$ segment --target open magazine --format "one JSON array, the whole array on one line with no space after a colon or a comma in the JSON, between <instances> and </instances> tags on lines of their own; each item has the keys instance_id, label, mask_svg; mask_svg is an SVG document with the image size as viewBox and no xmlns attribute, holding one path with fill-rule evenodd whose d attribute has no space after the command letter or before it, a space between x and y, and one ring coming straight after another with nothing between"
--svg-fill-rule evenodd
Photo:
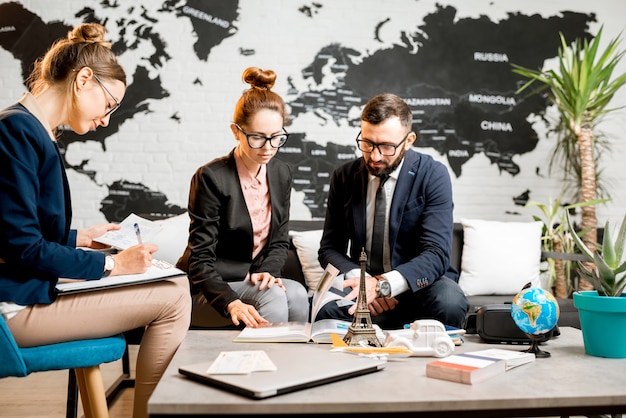
<instances>
[{"instance_id":1,"label":"open magazine","mask_svg":"<svg viewBox=\"0 0 626 418\"><path fill-rule=\"evenodd\" d=\"M343 291L343 276L338 276L338 271L333 265L329 264L323 274L313 295L311 306L311 322L289 322L269 323L257 328L245 327L233 341L238 342L301 342L332 343L331 334L336 334L343 338L349 329L351 322L333 319L326 319L315 321L318 312L326 303L346 298L338 294L328 291L332 287ZM373 326L377 333L379 340L384 341L385 335L381 328L374 324Z\"/></svg>"},{"instance_id":2,"label":"open magazine","mask_svg":"<svg viewBox=\"0 0 626 418\"><path fill-rule=\"evenodd\" d=\"M152 242L161 230L161 224L144 218L132 213L122 221L119 225L121 229L109 231L101 236L94 239L94 241L105 244L117 249L124 250L140 243L140 239L144 242Z\"/></svg>"}]
</instances>

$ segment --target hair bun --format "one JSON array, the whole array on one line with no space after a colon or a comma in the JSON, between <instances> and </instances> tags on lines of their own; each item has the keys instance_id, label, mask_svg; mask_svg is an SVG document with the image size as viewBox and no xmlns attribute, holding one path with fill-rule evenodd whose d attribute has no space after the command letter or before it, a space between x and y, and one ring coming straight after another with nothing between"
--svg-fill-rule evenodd
<instances>
[{"instance_id":1,"label":"hair bun","mask_svg":"<svg viewBox=\"0 0 626 418\"><path fill-rule=\"evenodd\" d=\"M251 87L263 90L269 90L273 87L276 80L276 73L272 70L264 70L260 68L256 67L248 67L244 72L242 77L244 82L251 85Z\"/></svg>"},{"instance_id":2,"label":"hair bun","mask_svg":"<svg viewBox=\"0 0 626 418\"><path fill-rule=\"evenodd\" d=\"M96 43L108 48L111 48L112 44L105 39L106 29L103 25L96 23L86 23L78 26L68 33L68 41L75 43Z\"/></svg>"}]
</instances>

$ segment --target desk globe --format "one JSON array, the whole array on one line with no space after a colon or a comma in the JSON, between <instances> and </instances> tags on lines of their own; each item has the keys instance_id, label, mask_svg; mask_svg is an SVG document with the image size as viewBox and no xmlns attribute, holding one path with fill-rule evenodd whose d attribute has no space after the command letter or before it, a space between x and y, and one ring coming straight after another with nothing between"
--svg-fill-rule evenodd
<instances>
[{"instance_id":1,"label":"desk globe","mask_svg":"<svg viewBox=\"0 0 626 418\"><path fill-rule=\"evenodd\" d=\"M524 287L514 298L511 307L511 315L515 323L521 331L525 333L531 340L531 345L527 352L534 353L536 357L549 357L551 353L543 351L539 347L539 343L542 335L551 331L557 323L560 313L558 303L552 294L540 288L534 287Z\"/></svg>"}]
</instances>

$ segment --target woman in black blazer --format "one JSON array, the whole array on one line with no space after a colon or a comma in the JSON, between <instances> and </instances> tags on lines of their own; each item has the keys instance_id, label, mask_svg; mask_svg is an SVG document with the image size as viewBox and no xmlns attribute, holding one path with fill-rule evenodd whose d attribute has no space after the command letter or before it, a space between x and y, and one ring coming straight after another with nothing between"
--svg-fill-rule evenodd
<instances>
[{"instance_id":1,"label":"woman in black blazer","mask_svg":"<svg viewBox=\"0 0 626 418\"><path fill-rule=\"evenodd\" d=\"M238 101L230 127L237 144L228 155L218 158L199 168L191 180L188 210L191 221L188 245L177 266L187 272L191 285L194 306L210 303L216 310L235 324L256 327L266 322L308 321L309 303L306 289L297 281L280 278L280 273L287 256L289 245L288 228L292 179L291 169L285 162L273 158L289 137L284 127L288 118L283 99L271 90L277 77L274 71L251 67L243 72L243 81L251 85Z\"/></svg>"}]
</instances>

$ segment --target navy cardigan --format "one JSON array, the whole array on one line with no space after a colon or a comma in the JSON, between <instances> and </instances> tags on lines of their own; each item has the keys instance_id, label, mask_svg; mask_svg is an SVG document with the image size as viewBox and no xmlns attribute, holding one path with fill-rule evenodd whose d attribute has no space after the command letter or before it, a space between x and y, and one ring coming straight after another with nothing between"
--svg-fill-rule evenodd
<instances>
[{"instance_id":1,"label":"navy cardigan","mask_svg":"<svg viewBox=\"0 0 626 418\"><path fill-rule=\"evenodd\" d=\"M0 301L9 301L24 305L39 303L51 303L56 297L55 287L59 277L91 279L98 279L102 276L105 255L101 253L76 249L76 231L70 229L71 219L71 201L68 181L58 147L39 120L21 104L16 104L0 112Z\"/></svg>"}]
</instances>

